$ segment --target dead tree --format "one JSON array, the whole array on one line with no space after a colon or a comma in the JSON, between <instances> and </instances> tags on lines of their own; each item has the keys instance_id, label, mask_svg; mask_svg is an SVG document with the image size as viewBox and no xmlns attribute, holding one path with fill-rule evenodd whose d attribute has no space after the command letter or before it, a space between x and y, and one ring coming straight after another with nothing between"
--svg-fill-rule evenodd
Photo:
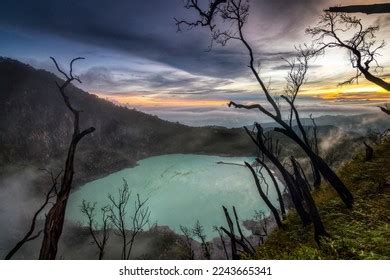
<instances>
[{"instance_id":1,"label":"dead tree","mask_svg":"<svg viewBox=\"0 0 390 280\"><path fill-rule=\"evenodd\" d=\"M312 129L311 146L313 151L318 155L320 155L318 140L318 128L314 118L313 119L312 114L310 114L309 117L312 123ZM311 167L313 171L312 170L314 177L313 184L314 188L319 188L321 183L321 178L316 176L319 176L318 172L315 169L315 167L311 161L310 163Z\"/></svg>"},{"instance_id":2,"label":"dead tree","mask_svg":"<svg viewBox=\"0 0 390 280\"><path fill-rule=\"evenodd\" d=\"M143 231L144 227L150 222L150 216L151 212L148 206L146 206L148 199L142 200L141 201L140 196L141 195L137 194L137 197L134 203L134 213L132 217L131 216L132 224L131 231L131 235L128 252L127 255L127 259L131 258L130 257L130 254L134 244L135 240L135 239L139 233Z\"/></svg>"},{"instance_id":3,"label":"dead tree","mask_svg":"<svg viewBox=\"0 0 390 280\"><path fill-rule=\"evenodd\" d=\"M198 219L192 230L193 235L196 237L198 237L201 242L202 249L204 257L208 260L212 259L211 258L211 245L210 243L206 241L206 236L204 233L204 229L202 225L200 223Z\"/></svg>"},{"instance_id":4,"label":"dead tree","mask_svg":"<svg viewBox=\"0 0 390 280\"><path fill-rule=\"evenodd\" d=\"M129 228L128 227L126 221L128 219L127 214L127 207L130 197L130 193L127 181L123 178L123 188L119 189L118 194L118 198L116 199L110 194L108 197L111 203L109 207L109 217L112 224L116 230L116 234L121 237L122 241L122 246L121 259L126 260L130 259L130 255L136 238L139 233L143 231L144 227L149 223L151 213L149 209L146 205L148 199L142 201L137 193L137 197L134 203L134 211L133 216L130 217L131 222Z\"/></svg>"},{"instance_id":5,"label":"dead tree","mask_svg":"<svg viewBox=\"0 0 390 280\"><path fill-rule=\"evenodd\" d=\"M259 193L262 199L270 210L276 222L278 227L281 228L283 227L282 221L281 221L278 210L275 207L270 201L267 196L262 189L260 182L255 170L253 168L249 163L245 162L245 164L251 172L254 179Z\"/></svg>"},{"instance_id":6,"label":"dead tree","mask_svg":"<svg viewBox=\"0 0 390 280\"><path fill-rule=\"evenodd\" d=\"M225 229L224 227L220 227L220 229L228 235L230 239L231 251L232 258L233 260L237 260L241 258L240 257L237 248L237 244L235 232L234 227L234 225L226 208L227 207L222 206L226 219L229 229L230 230Z\"/></svg>"},{"instance_id":7,"label":"dead tree","mask_svg":"<svg viewBox=\"0 0 390 280\"><path fill-rule=\"evenodd\" d=\"M294 117L295 117L300 136L307 146L311 148L314 153L318 155L318 150L317 127L314 120L310 115L313 125L313 136L314 144L311 140L300 120L295 106L295 102L298 95L307 78L307 73L309 66L309 61L318 54L313 49L313 47L306 46L295 47L297 53L296 57L290 60L284 59L286 61L290 68L286 78L287 82L285 93L285 95L280 96L290 105L289 124L291 129ZM312 165L314 186L319 187L321 183L321 176L317 167L313 163Z\"/></svg>"},{"instance_id":8,"label":"dead tree","mask_svg":"<svg viewBox=\"0 0 390 280\"><path fill-rule=\"evenodd\" d=\"M190 229L184 226L180 225L180 231L183 233L184 237L183 242L186 249L187 253L186 259L193 260L194 260L195 257L193 248L192 243L192 233Z\"/></svg>"},{"instance_id":9,"label":"dead tree","mask_svg":"<svg viewBox=\"0 0 390 280\"><path fill-rule=\"evenodd\" d=\"M74 160L78 144L83 138L95 130L94 126L84 130L80 130L79 120L81 111L75 108L71 103L68 95L66 92L67 87L74 81L81 83L81 79L73 74L73 63L84 58L80 57L76 58L70 62L70 69L68 74L61 69L54 58L50 57L58 70L66 80L62 84L56 83L58 89L68 110L73 114L73 135L69 146L63 175L60 187L56 197L56 200L52 207L47 214L44 229L44 234L39 259L56 259L58 242L62 233L64 221L65 212L72 185L74 173Z\"/></svg>"},{"instance_id":10,"label":"dead tree","mask_svg":"<svg viewBox=\"0 0 390 280\"><path fill-rule=\"evenodd\" d=\"M248 247L254 254L255 250L255 249L250 242L245 236L242 231L239 218L236 209L234 205L233 207L233 213L235 218L236 224L237 229L239 234L241 243L247 244Z\"/></svg>"},{"instance_id":11,"label":"dead tree","mask_svg":"<svg viewBox=\"0 0 390 280\"><path fill-rule=\"evenodd\" d=\"M321 237L329 237L329 235L326 231L319 213L314 200L311 194L310 187L307 179L302 168L298 162L294 157L290 157L291 162L293 167L294 176L297 184L299 186L305 201L305 204L307 208L314 227L314 236L316 241L318 245L320 245Z\"/></svg>"},{"instance_id":12,"label":"dead tree","mask_svg":"<svg viewBox=\"0 0 390 280\"><path fill-rule=\"evenodd\" d=\"M229 106L251 110L253 109L258 110L263 114L274 120L281 127L276 127L274 130L285 135L299 145L309 158L314 166L336 191L342 200L349 209L353 204L353 197L348 189L336 174L322 158L313 151L311 147L307 142L307 138L301 122L298 111L292 101L286 97L283 98L290 106L294 114L299 129L303 135L299 136L282 117L281 111L276 100L272 95L264 82L255 66L255 57L254 52L250 44L246 38L243 29L249 15L249 8L248 1L242 0L229 0L225 3L219 3L216 12L212 15L213 19L207 24L211 30L213 39L219 44L226 45L229 40L239 40L248 52L249 60L249 67L263 92L269 105L273 109L266 109L266 107L260 104L244 105L230 101ZM218 15L224 21L227 28L225 31L220 28L215 28L215 19ZM194 10L201 16L200 12L201 8L197 4L188 8ZM188 25L187 21L177 21L178 28L184 24ZM212 1L209 5L214 5L217 1Z\"/></svg>"},{"instance_id":13,"label":"dead tree","mask_svg":"<svg viewBox=\"0 0 390 280\"><path fill-rule=\"evenodd\" d=\"M99 260L103 259L107 242L108 242L109 236L110 217L109 216L109 207L107 206L101 208L101 222L100 226L95 220L96 212L96 203L92 204L83 200L81 207L81 212L87 217L88 223L88 228L91 235L95 244L98 248L99 252Z\"/></svg>"},{"instance_id":14,"label":"dead tree","mask_svg":"<svg viewBox=\"0 0 390 280\"><path fill-rule=\"evenodd\" d=\"M30 241L34 240L38 238L42 232L42 230L38 231L34 236L33 233L35 232L37 219L39 216L51 201L56 196L57 192L56 188L58 183L58 178L60 177L61 173L60 171L55 177L52 172L47 171L50 175L52 183L51 187L47 193L43 202L36 212L34 214L32 218L29 230L27 232L21 240L17 242L15 246L8 252L5 258L5 260L7 260L11 259L20 248L26 243Z\"/></svg>"},{"instance_id":15,"label":"dead tree","mask_svg":"<svg viewBox=\"0 0 390 280\"><path fill-rule=\"evenodd\" d=\"M310 114L309 117L312 123L312 132L313 130L312 137L312 145L313 149L317 155L321 152L319 151L318 138L318 127L316 123L314 117L313 119L312 114Z\"/></svg>"},{"instance_id":16,"label":"dead tree","mask_svg":"<svg viewBox=\"0 0 390 280\"><path fill-rule=\"evenodd\" d=\"M324 10L327 12L340 13L358 13L373 14L390 13L390 4L382 3L380 4L359 5L340 6L332 7L331 6L328 10Z\"/></svg>"},{"instance_id":17,"label":"dead tree","mask_svg":"<svg viewBox=\"0 0 390 280\"><path fill-rule=\"evenodd\" d=\"M258 244L259 246L265 243L265 239L268 235L268 220L264 212L265 211L255 211L254 220L256 223L257 221L257 229L256 227L253 233L254 235L259 237L259 242Z\"/></svg>"},{"instance_id":18,"label":"dead tree","mask_svg":"<svg viewBox=\"0 0 390 280\"><path fill-rule=\"evenodd\" d=\"M260 169L264 168L267 172L271 179L275 188L278 198L280 208L283 218L286 214L286 211L282 194L278 183L270 168L266 165L265 161L260 159L261 158L256 158L257 163L260 165ZM238 166L243 167L247 167L247 165L245 164L232 163L220 161L216 163L218 164L222 164ZM268 184L264 178L264 177L261 172L260 174L263 178L263 182L267 185L267 191L268 189ZM267 145L267 146L269 150L273 150L273 149L272 145ZM272 144L272 138L268 138L268 143L271 142Z\"/></svg>"},{"instance_id":19,"label":"dead tree","mask_svg":"<svg viewBox=\"0 0 390 280\"><path fill-rule=\"evenodd\" d=\"M224 251L226 260L229 260L229 255L227 249L225 240L224 235L224 233L219 227L215 226L214 225L213 230L216 231L218 233L221 243L222 246Z\"/></svg>"},{"instance_id":20,"label":"dead tree","mask_svg":"<svg viewBox=\"0 0 390 280\"><path fill-rule=\"evenodd\" d=\"M374 149L364 141L363 143L365 147L365 161L371 161L374 155Z\"/></svg>"},{"instance_id":21,"label":"dead tree","mask_svg":"<svg viewBox=\"0 0 390 280\"><path fill-rule=\"evenodd\" d=\"M264 134L263 129L260 124L256 123L255 122L254 127L256 130L255 136L248 128L244 127L246 132L253 142L257 147L262 154L276 167L282 176L285 183L294 206L304 226L309 225L311 222L310 217L303 205L303 198L300 193L295 181L293 177L284 166L280 160L274 154L272 150L270 150L268 145L266 145L266 138Z\"/></svg>"},{"instance_id":22,"label":"dead tree","mask_svg":"<svg viewBox=\"0 0 390 280\"><path fill-rule=\"evenodd\" d=\"M114 233L122 239L122 245L121 260L125 260L127 255L128 241L128 237L126 223L126 214L127 214L126 210L129 200L130 196L130 192L128 186L127 181L123 179L123 188L119 189L118 194L118 198L116 199L109 193L108 197L112 204L109 206L110 213L109 217L112 224L117 231Z\"/></svg>"},{"instance_id":23,"label":"dead tree","mask_svg":"<svg viewBox=\"0 0 390 280\"><path fill-rule=\"evenodd\" d=\"M384 105L386 106L379 106L380 110L385 113L385 114L390 115L390 105L388 104Z\"/></svg>"},{"instance_id":24,"label":"dead tree","mask_svg":"<svg viewBox=\"0 0 390 280\"><path fill-rule=\"evenodd\" d=\"M255 254L255 249L249 241L244 235L242 231L238 216L235 208L233 205L233 210L236 223L237 231L238 229L239 237L235 233L235 228L232 220L228 211L226 207L222 206L228 225L229 229L228 231L225 227L219 227L223 232L228 235L231 241L231 247L232 259L235 260L241 259L240 258L239 252L252 256ZM238 248L240 246L241 250Z\"/></svg>"},{"instance_id":25,"label":"dead tree","mask_svg":"<svg viewBox=\"0 0 390 280\"><path fill-rule=\"evenodd\" d=\"M377 60L380 51L385 45L384 41L377 42L375 34L379 29L379 25L370 26L365 28L359 18L342 13L337 13L325 12L322 16L317 26L307 29L305 33L312 35L314 41L318 46L318 52L322 52L329 48L340 48L348 51L349 59L353 68L357 73L349 79L340 84L350 84L356 81L363 75L369 81L390 92L390 84L375 74L381 68ZM373 64L373 71L371 68Z\"/></svg>"},{"instance_id":26,"label":"dead tree","mask_svg":"<svg viewBox=\"0 0 390 280\"><path fill-rule=\"evenodd\" d=\"M286 214L286 211L283 197L281 192L280 187L274 175L271 170L264 161L259 158L256 158L257 163L261 165L260 166L266 170L272 181L276 191L278 198L280 209L283 218L284 218Z\"/></svg>"}]
</instances>

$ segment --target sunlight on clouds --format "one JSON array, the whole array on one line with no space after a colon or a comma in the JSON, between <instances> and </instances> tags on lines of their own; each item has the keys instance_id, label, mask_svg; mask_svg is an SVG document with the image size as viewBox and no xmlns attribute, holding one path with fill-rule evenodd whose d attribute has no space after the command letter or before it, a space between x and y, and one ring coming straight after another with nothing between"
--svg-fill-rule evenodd
<instances>
[{"instance_id":1,"label":"sunlight on clouds","mask_svg":"<svg viewBox=\"0 0 390 280\"><path fill-rule=\"evenodd\" d=\"M129 105L129 106L141 108L150 108L157 107L161 108L168 107L209 107L226 106L228 102L227 100L212 100L189 98L184 98L172 97L168 96L164 97L152 95L142 95L129 93L109 94L99 93L95 93L98 97L103 98L116 103Z\"/></svg>"},{"instance_id":2,"label":"sunlight on clouds","mask_svg":"<svg viewBox=\"0 0 390 280\"><path fill-rule=\"evenodd\" d=\"M303 95L312 96L322 99L327 100L331 100L338 101L336 100L351 101L381 101L385 102L390 101L390 94L383 89L378 86L373 85L367 82L363 82L365 83L332 87L320 86L313 86L305 88L302 93Z\"/></svg>"}]
</instances>

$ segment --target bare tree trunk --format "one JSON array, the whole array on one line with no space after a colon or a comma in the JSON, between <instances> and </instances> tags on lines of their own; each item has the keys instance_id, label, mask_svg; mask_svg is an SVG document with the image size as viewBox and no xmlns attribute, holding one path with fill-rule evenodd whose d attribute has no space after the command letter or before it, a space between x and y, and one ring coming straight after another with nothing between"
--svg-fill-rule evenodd
<instances>
[{"instance_id":1,"label":"bare tree trunk","mask_svg":"<svg viewBox=\"0 0 390 280\"><path fill-rule=\"evenodd\" d=\"M313 139L314 151L319 157L319 152L318 137L318 128L316 123L313 117L312 118L312 114L310 114L310 118L312 122L313 126ZM314 188L319 188L321 184L321 176L319 170L314 166L312 162L311 161L311 165L313 170L313 184Z\"/></svg>"},{"instance_id":2,"label":"bare tree trunk","mask_svg":"<svg viewBox=\"0 0 390 280\"><path fill-rule=\"evenodd\" d=\"M297 181L297 184L301 189L305 199L306 204L314 226L315 235L315 239L318 245L320 245L320 239L322 236L329 237L329 235L326 231L322 221L314 200L311 194L308 181L305 177L301 175L302 169L299 164L294 157L291 157L291 163L292 163L295 176L295 180Z\"/></svg>"},{"instance_id":3,"label":"bare tree trunk","mask_svg":"<svg viewBox=\"0 0 390 280\"><path fill-rule=\"evenodd\" d=\"M277 194L281 212L283 217L285 217L286 213L283 197L281 193L279 185L277 182L275 177L272 173L270 169L266 164L264 164L266 163L258 158L255 160L264 167L269 175L275 187Z\"/></svg>"},{"instance_id":4,"label":"bare tree trunk","mask_svg":"<svg viewBox=\"0 0 390 280\"><path fill-rule=\"evenodd\" d=\"M234 226L226 207L222 206L226 218L227 224L228 222L229 231L222 227L220 228L230 237L231 249L232 259L234 260L238 260L240 259L239 255L237 251L237 247L234 230Z\"/></svg>"},{"instance_id":5,"label":"bare tree trunk","mask_svg":"<svg viewBox=\"0 0 390 280\"><path fill-rule=\"evenodd\" d=\"M186 227L181 225L180 224L180 229L184 236L184 244L187 250L188 250L188 254L187 259L192 260L194 259L194 251L192 247L191 231ZM216 228L216 229L220 235L221 237L221 233L220 233L218 228Z\"/></svg>"},{"instance_id":6,"label":"bare tree trunk","mask_svg":"<svg viewBox=\"0 0 390 280\"><path fill-rule=\"evenodd\" d=\"M390 13L390 4L381 3L381 4L358 5L343 6L331 7L327 10L325 11L340 13L362 13L369 14L386 13Z\"/></svg>"},{"instance_id":7,"label":"bare tree trunk","mask_svg":"<svg viewBox=\"0 0 390 280\"><path fill-rule=\"evenodd\" d=\"M74 171L74 159L78 143L81 139L96 130L92 127L80 132L79 127L79 115L80 111L74 109L70 103L69 98L65 92L65 90L70 83L75 80L80 82L79 78L73 75L72 71L73 63L78 60L83 58L79 58L73 59L70 64L70 70L69 75L61 70L54 58L51 58L55 64L59 72L63 74L66 80L61 86L58 83L57 86L62 96L67 107L74 114L74 120L73 122L74 130L71 142L69 147L63 176L59 192L58 192L56 201L50 210L46 218L44 230L44 236L40 252L39 259L56 259L58 242L63 230L64 219L67 203L72 186Z\"/></svg>"},{"instance_id":8,"label":"bare tree trunk","mask_svg":"<svg viewBox=\"0 0 390 280\"><path fill-rule=\"evenodd\" d=\"M279 228L282 228L283 226L282 222L279 215L278 211L273 205L270 201L267 196L263 191L260 184L259 180L255 171L249 163L245 162L245 165L248 167L252 174L254 179L259 193L261 197L271 211Z\"/></svg>"},{"instance_id":9,"label":"bare tree trunk","mask_svg":"<svg viewBox=\"0 0 390 280\"><path fill-rule=\"evenodd\" d=\"M208 260L212 259L211 258L211 250L209 242L206 241L206 235L204 235L204 231L203 227L198 220L193 228L193 234L200 239L204 257Z\"/></svg>"},{"instance_id":10,"label":"bare tree trunk","mask_svg":"<svg viewBox=\"0 0 390 280\"><path fill-rule=\"evenodd\" d=\"M365 142L363 142L363 143L365 147L365 161L371 161L373 157L374 153L374 151L372 147Z\"/></svg>"},{"instance_id":11,"label":"bare tree trunk","mask_svg":"<svg viewBox=\"0 0 390 280\"><path fill-rule=\"evenodd\" d=\"M249 241L243 234L241 228L236 210L234 206L233 205L233 210L236 222L236 226L240 235L239 239L235 234L234 231L234 226L229 214L229 213L225 207L223 205L223 209L229 226L229 231L227 230L223 227L221 227L221 230L225 232L232 240L233 243L234 241L235 251L237 256L239 259L238 250L236 246L237 245L239 245L242 249L244 253L252 257L255 253L255 249Z\"/></svg>"},{"instance_id":12,"label":"bare tree trunk","mask_svg":"<svg viewBox=\"0 0 390 280\"><path fill-rule=\"evenodd\" d=\"M388 91L390 91L390 83L389 83L378 77L372 74L365 68L361 66L358 66L359 70L363 73L364 77L369 81L375 84Z\"/></svg>"},{"instance_id":13,"label":"bare tree trunk","mask_svg":"<svg viewBox=\"0 0 390 280\"><path fill-rule=\"evenodd\" d=\"M304 226L309 225L311 222L309 214L307 213L302 204L302 199L295 184L294 180L289 172L285 168L278 158L277 158L266 148L264 144L261 140L261 135L263 134L261 124L256 124L257 129L258 139L255 139L250 131L245 127L245 130L249 136L262 153L268 158L279 171L282 175L284 181L287 187L293 203L296 210Z\"/></svg>"},{"instance_id":14,"label":"bare tree trunk","mask_svg":"<svg viewBox=\"0 0 390 280\"><path fill-rule=\"evenodd\" d=\"M244 235L242 231L238 216L235 206L233 206L233 212L235 217L236 223L237 228L240 235L240 238L241 242L247 244L248 247L254 254L255 250L255 249L250 242Z\"/></svg>"},{"instance_id":15,"label":"bare tree trunk","mask_svg":"<svg viewBox=\"0 0 390 280\"><path fill-rule=\"evenodd\" d=\"M387 103L387 106L380 106L378 107L382 110L381 111L388 115L390 115L390 107Z\"/></svg>"},{"instance_id":16,"label":"bare tree trunk","mask_svg":"<svg viewBox=\"0 0 390 280\"><path fill-rule=\"evenodd\" d=\"M288 137L294 140L305 152L312 162L314 166L316 166L321 173L324 178L329 182L339 195L344 203L348 208L352 208L353 202L353 197L351 193L348 189L340 179L335 173L320 156L316 155L312 150L303 143L301 139L292 132L282 128L275 128L274 131L280 132L284 134Z\"/></svg>"},{"instance_id":17,"label":"bare tree trunk","mask_svg":"<svg viewBox=\"0 0 390 280\"><path fill-rule=\"evenodd\" d=\"M88 221L88 228L95 244L98 248L99 252L99 260L102 260L104 255L106 245L109 238L109 218L110 220L109 213L110 209L108 205L100 209L102 213L101 220L101 224L99 228L95 220L95 216L96 202L92 204L83 200L81 207L81 212L87 217ZM101 235L101 237L98 236Z\"/></svg>"},{"instance_id":18,"label":"bare tree trunk","mask_svg":"<svg viewBox=\"0 0 390 280\"><path fill-rule=\"evenodd\" d=\"M227 250L225 241L221 231L219 230L221 229L218 229L218 233L220 238L221 243L223 247L226 259L227 260L229 260L229 256Z\"/></svg>"}]
</instances>

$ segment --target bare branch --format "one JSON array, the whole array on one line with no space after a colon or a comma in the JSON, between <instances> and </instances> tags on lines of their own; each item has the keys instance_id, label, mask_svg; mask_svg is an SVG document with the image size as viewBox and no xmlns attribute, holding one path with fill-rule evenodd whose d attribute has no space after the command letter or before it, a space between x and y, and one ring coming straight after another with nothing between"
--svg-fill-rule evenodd
<instances>
[{"instance_id":1,"label":"bare branch","mask_svg":"<svg viewBox=\"0 0 390 280\"><path fill-rule=\"evenodd\" d=\"M203 253L204 257L209 260L211 259L211 245L210 243L206 241L206 235L204 234L204 230L202 225L200 223L198 219L196 223L194 226L192 231L193 235L199 238L201 242Z\"/></svg>"},{"instance_id":2,"label":"bare branch","mask_svg":"<svg viewBox=\"0 0 390 280\"><path fill-rule=\"evenodd\" d=\"M323 50L336 47L347 50L351 65L356 71L355 75L340 84L349 84L354 82L358 82L358 78L362 75L369 81L379 86L390 92L390 84L372 73L370 69L373 63L373 72L376 73L381 69L376 57L380 55L380 51L385 45L384 41L377 42L375 33L379 30L379 26L375 25L364 27L360 19L343 13L337 13L325 12L316 27L306 29L306 33L312 35L314 42L318 45L319 50ZM353 35L348 36L349 33Z\"/></svg>"},{"instance_id":3,"label":"bare branch","mask_svg":"<svg viewBox=\"0 0 390 280\"><path fill-rule=\"evenodd\" d=\"M36 226L37 219L41 213L46 207L50 202L52 198L56 197L56 188L58 179L63 171L60 171L57 175L53 175L53 173L52 172L45 169L42 169L49 174L52 182L51 188L49 190L46 194L45 199L41 205L34 214L31 221L30 227L26 234L25 235L7 254L5 258L7 260L11 259L20 248L26 243L39 237L42 231L41 229L36 235L32 236L35 230Z\"/></svg>"}]
</instances>

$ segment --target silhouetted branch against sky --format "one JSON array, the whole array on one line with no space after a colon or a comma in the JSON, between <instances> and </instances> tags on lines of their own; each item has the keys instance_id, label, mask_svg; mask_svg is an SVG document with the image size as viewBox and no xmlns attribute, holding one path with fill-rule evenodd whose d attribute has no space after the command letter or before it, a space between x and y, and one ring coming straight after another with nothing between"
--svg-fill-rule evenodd
<instances>
[{"instance_id":1,"label":"silhouetted branch against sky","mask_svg":"<svg viewBox=\"0 0 390 280\"><path fill-rule=\"evenodd\" d=\"M324 51L333 48L339 48L347 51L352 68L356 69L356 74L340 84L343 85L358 82L358 80L362 75L369 81L390 92L390 84L378 76L383 68L378 62L378 58L381 54L381 52L385 46L385 41L382 40L378 41L375 34L379 31L379 25L374 25L364 26L362 20L356 17L341 13L337 13L325 12L316 26L306 29L306 33L311 35L318 47L318 51Z\"/></svg>"},{"instance_id":2,"label":"silhouetted branch against sky","mask_svg":"<svg viewBox=\"0 0 390 280\"><path fill-rule=\"evenodd\" d=\"M379 3L377 4L363 5L359 5L339 6L331 7L327 10L325 10L331 12L344 13L356 13L375 14L390 13L390 3Z\"/></svg>"},{"instance_id":3,"label":"silhouetted branch against sky","mask_svg":"<svg viewBox=\"0 0 390 280\"><path fill-rule=\"evenodd\" d=\"M160 116L166 119L199 125L210 124L221 124L229 126L245 125L255 119L243 113L228 118L223 104L232 99L242 102L249 102L258 96L244 59L246 55L244 49L233 40L228 50L214 43L212 50L207 52L210 45L210 27L220 43L233 38L240 34L228 31L231 19L218 17L218 21L212 22L216 15L227 14L219 8L225 6L229 1L213 1L212 8L208 8L209 1L202 0L138 1L118 0L114 2L99 0L61 0L55 1L3 0L0 12L0 51L2 55L18 59L57 74L57 70L48 57L49 52L61 62L77 56L89 58L77 68L83 83L78 86L101 97ZM323 10L333 6L358 4L362 1L310 0L283 1L250 0L250 11L245 28L246 39L251 43L256 59L261 61L261 74L268 83L271 76L272 90L282 92L285 88L285 77L290 68L280 57L290 60L295 54L294 45L309 43L311 39L303 31L316 23ZM365 112L374 111L377 106L388 101L377 87L360 78L360 86L352 85L337 86L339 82L350 78L352 70L343 50L332 49L328 56L317 58L311 67L310 78L305 87L305 108L314 115ZM364 22L366 26L379 24L381 29L376 33L378 40L389 40L390 17L385 14L357 14ZM182 32L177 32L177 21L184 19L192 22L196 17L198 26L210 25L187 36L186 28L182 28ZM390 57L383 55L376 58L383 68L380 77L389 73ZM183 4L189 7L198 4L202 13L200 17L193 10L183 9ZM221 21L225 21L224 29L215 28ZM390 46L385 45L381 53L389 53ZM369 4L377 1L365 1ZM351 95L351 91L359 93ZM371 108L367 103L373 103Z\"/></svg>"}]
</instances>

